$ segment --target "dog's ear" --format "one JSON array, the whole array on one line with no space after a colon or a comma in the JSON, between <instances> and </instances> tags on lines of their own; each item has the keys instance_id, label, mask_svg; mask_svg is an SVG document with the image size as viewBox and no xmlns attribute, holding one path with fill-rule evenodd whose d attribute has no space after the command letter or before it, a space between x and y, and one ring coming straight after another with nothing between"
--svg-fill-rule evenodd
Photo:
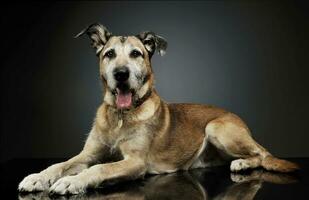
<instances>
[{"instance_id":1,"label":"dog's ear","mask_svg":"<svg viewBox=\"0 0 309 200\"><path fill-rule=\"evenodd\" d=\"M92 46L96 51L96 55L100 55L99 54L103 48L106 43L112 35L104 26L98 23L94 23L89 26L76 35L75 38L77 38L85 34L87 34L91 40L91 44Z\"/></svg>"},{"instance_id":2,"label":"dog's ear","mask_svg":"<svg viewBox=\"0 0 309 200\"><path fill-rule=\"evenodd\" d=\"M167 41L162 37L150 31L145 31L147 32L143 32L136 36L138 38L141 40L149 54L150 59L156 50L162 57L165 53L167 48Z\"/></svg>"}]
</instances>

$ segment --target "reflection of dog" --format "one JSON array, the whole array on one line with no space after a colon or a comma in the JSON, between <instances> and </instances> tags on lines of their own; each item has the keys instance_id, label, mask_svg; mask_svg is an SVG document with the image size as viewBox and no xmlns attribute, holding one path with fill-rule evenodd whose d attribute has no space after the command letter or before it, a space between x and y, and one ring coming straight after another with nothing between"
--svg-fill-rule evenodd
<instances>
[{"instance_id":1,"label":"reflection of dog","mask_svg":"<svg viewBox=\"0 0 309 200\"><path fill-rule=\"evenodd\" d=\"M147 173L158 174L209 166L220 164L224 161L229 161L233 160L230 167L233 172L261 166L268 170L287 172L297 169L296 165L290 162L273 157L268 151L253 140L245 123L237 116L222 109L210 106L191 104L168 104L162 101L153 87L154 77L150 60L156 50L163 55L168 45L163 38L151 32L144 32L136 36L113 36L106 28L99 24L93 24L81 32L77 37L86 33L90 38L99 58L100 74L105 90L103 103L98 109L94 124L83 149L80 154L65 162L53 165L40 173L29 175L19 184L19 191L31 191L44 190L50 187L50 191L59 194L84 192L87 187L97 187L101 182L117 178L127 178L131 179L140 177Z\"/></svg>"},{"instance_id":2,"label":"reflection of dog","mask_svg":"<svg viewBox=\"0 0 309 200\"><path fill-rule=\"evenodd\" d=\"M266 172L262 170L255 170L251 173L246 175L236 174L231 174L232 180L237 182L231 183L228 174L214 173L216 171L199 170L193 170L189 172L185 171L181 173L164 174L148 177L142 181L120 184L116 187L112 186L107 188L100 189L83 194L61 198L61 199L88 200L146 200L168 199L173 200L186 200L190 199L199 200L211 199L220 200L226 199L231 200L235 199L236 200L240 199L249 200L254 199L259 189L263 186L263 182L268 182L278 184L288 184L297 182L296 178L290 175L279 173ZM19 194L19 200L50 200L54 198L49 196L47 192L41 192L39 193ZM209 183L207 177L215 181ZM206 180L206 184L202 182Z\"/></svg>"}]
</instances>

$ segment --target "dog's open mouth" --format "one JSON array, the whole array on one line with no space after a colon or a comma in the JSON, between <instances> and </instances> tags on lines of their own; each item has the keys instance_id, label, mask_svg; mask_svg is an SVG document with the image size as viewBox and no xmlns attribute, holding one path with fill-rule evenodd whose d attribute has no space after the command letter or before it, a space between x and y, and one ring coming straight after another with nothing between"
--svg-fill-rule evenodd
<instances>
[{"instance_id":1,"label":"dog's open mouth","mask_svg":"<svg viewBox=\"0 0 309 200\"><path fill-rule=\"evenodd\" d=\"M131 109L134 104L135 98L134 100L135 94L135 89L131 88L129 84L127 83L117 83L116 88L112 89L111 91L115 98L115 102L116 108L122 110L126 110Z\"/></svg>"},{"instance_id":2,"label":"dog's open mouth","mask_svg":"<svg viewBox=\"0 0 309 200\"><path fill-rule=\"evenodd\" d=\"M133 102L133 95L134 95L132 90L124 90L117 88L116 89L115 95L116 97L116 103L117 109L128 109L132 106Z\"/></svg>"}]
</instances>

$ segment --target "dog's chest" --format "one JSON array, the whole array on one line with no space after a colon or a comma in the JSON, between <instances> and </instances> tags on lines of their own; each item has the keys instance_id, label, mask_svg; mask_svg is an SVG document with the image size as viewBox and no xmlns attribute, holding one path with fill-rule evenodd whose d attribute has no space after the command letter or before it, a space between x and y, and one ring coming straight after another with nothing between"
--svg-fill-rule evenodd
<instances>
[{"instance_id":1,"label":"dog's chest","mask_svg":"<svg viewBox=\"0 0 309 200\"><path fill-rule=\"evenodd\" d=\"M130 126L124 121L117 121L119 122L115 126L111 127L107 130L107 134L103 134L105 135L104 139L104 143L109 146L112 153L116 151L119 151L120 146L124 144L128 144L126 145L133 148L138 148L139 146L143 146L147 144L145 143L148 143L149 137L149 131L145 125L141 124L136 125L134 126L130 125Z\"/></svg>"}]
</instances>

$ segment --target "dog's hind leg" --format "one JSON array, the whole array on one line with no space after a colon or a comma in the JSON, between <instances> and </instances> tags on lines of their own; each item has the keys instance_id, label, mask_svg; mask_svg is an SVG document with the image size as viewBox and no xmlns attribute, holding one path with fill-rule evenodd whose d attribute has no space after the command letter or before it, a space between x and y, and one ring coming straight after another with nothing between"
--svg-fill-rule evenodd
<instances>
[{"instance_id":1,"label":"dog's hind leg","mask_svg":"<svg viewBox=\"0 0 309 200\"><path fill-rule=\"evenodd\" d=\"M250 132L248 128L242 120L237 116L233 114L229 113L213 120L208 123L205 129L207 135L210 142L214 145L220 150L232 157L234 159L231 163L230 167L231 171L238 171L248 169L250 168L263 167L268 170L272 170L276 171L285 172L296 170L298 168L297 165L288 161L279 159L274 157L263 147L256 142L254 140L251 136Z\"/></svg>"}]
</instances>

